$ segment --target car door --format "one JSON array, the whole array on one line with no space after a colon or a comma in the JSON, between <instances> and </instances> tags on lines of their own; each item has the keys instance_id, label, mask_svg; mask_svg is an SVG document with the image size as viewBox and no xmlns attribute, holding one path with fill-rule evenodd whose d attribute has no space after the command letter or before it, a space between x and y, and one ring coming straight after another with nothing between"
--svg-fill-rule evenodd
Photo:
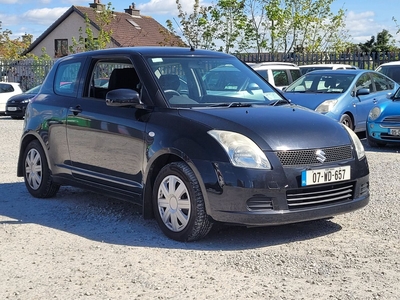
<instances>
[{"instance_id":1,"label":"car door","mask_svg":"<svg viewBox=\"0 0 400 300\"><path fill-rule=\"evenodd\" d=\"M142 172L145 150L143 133L145 128L145 123L141 117L141 112L132 107L116 107L106 105L106 92L119 88L129 88L134 89L138 88L138 77L133 78L136 72L129 58L112 57L98 59L94 58L90 61L90 69L85 79L81 94L69 109L67 120L67 136L73 175L76 179L86 183L93 184L126 194L139 195L142 191Z\"/></svg>"},{"instance_id":2,"label":"car door","mask_svg":"<svg viewBox=\"0 0 400 300\"><path fill-rule=\"evenodd\" d=\"M354 121L355 131L361 130L365 130L365 125L368 114L371 109L378 99L377 94L374 88L372 77L370 72L361 75L357 80L355 86L355 98L353 102L353 106L355 107L354 117ZM369 88L369 94L359 94L361 91Z\"/></svg>"}]
</instances>

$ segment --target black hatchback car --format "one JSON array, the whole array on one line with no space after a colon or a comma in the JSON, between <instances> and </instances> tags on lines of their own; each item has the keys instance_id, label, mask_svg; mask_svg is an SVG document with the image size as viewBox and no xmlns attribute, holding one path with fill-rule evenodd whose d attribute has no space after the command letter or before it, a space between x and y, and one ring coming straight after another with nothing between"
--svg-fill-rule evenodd
<instances>
[{"instance_id":1,"label":"black hatchback car","mask_svg":"<svg viewBox=\"0 0 400 300\"><path fill-rule=\"evenodd\" d=\"M369 201L369 168L362 144L353 132L338 122L323 115L290 103L252 69L233 56L217 52L185 48L151 47L136 47L93 51L68 56L58 60L46 78L38 95L28 103L21 141L17 175L24 178L27 189L35 197L43 198L55 196L61 185L76 185L107 195L142 204L144 218L154 217L165 234L170 238L181 241L193 241L204 237L215 222L253 226L277 225L331 217L364 207Z\"/></svg>"},{"instance_id":2,"label":"black hatchback car","mask_svg":"<svg viewBox=\"0 0 400 300\"><path fill-rule=\"evenodd\" d=\"M14 119L21 119L24 117L26 108L28 103L29 103L30 99L37 95L40 89L41 85L38 85L28 90L27 91L17 95L15 95L9 98L6 104L5 114L10 117Z\"/></svg>"}]
</instances>

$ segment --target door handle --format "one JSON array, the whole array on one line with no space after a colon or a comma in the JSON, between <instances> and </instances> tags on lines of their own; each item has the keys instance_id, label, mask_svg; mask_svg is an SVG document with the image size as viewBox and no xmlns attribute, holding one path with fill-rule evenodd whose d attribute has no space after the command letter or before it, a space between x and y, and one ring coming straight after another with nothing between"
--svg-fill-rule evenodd
<instances>
[{"instance_id":1,"label":"door handle","mask_svg":"<svg viewBox=\"0 0 400 300\"><path fill-rule=\"evenodd\" d=\"M82 109L80 105L78 105L74 107L70 107L70 111L75 115L76 115L82 112Z\"/></svg>"}]
</instances>

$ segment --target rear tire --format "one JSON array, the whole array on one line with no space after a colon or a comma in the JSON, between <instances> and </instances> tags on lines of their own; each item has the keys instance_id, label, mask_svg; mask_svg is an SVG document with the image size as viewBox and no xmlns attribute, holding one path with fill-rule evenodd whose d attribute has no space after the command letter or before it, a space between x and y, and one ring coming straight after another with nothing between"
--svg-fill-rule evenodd
<instances>
[{"instance_id":1,"label":"rear tire","mask_svg":"<svg viewBox=\"0 0 400 300\"><path fill-rule=\"evenodd\" d=\"M30 142L25 150L23 158L23 172L25 184L28 190L31 195L37 198L49 198L55 196L59 189L60 185L53 182L44 151L38 140L35 140Z\"/></svg>"},{"instance_id":2,"label":"rear tire","mask_svg":"<svg viewBox=\"0 0 400 300\"><path fill-rule=\"evenodd\" d=\"M177 241L194 241L205 237L212 228L212 223L206 213L203 194L202 194L198 180L189 166L183 162L173 162L162 168L155 181L153 196L153 207L155 217L161 229L166 236Z\"/></svg>"}]
</instances>

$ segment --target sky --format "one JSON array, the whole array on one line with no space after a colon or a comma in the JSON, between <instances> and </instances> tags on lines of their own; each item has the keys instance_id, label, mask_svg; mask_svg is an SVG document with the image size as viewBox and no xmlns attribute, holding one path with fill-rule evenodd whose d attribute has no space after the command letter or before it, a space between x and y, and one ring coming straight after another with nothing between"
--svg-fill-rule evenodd
<instances>
[{"instance_id":1,"label":"sky","mask_svg":"<svg viewBox=\"0 0 400 300\"><path fill-rule=\"evenodd\" d=\"M12 38L18 38L25 34L33 34L33 41L38 37L69 8L73 5L89 7L93 0L0 0L0 11L1 31L8 29L12 31ZM396 34L397 29L396 24L393 19L400 10L400 0L386 0L382 1L362 0L335 0L331 6L331 11L336 14L340 8L346 10L346 26L352 38L351 41L356 44L365 42L384 29L388 30L394 37L396 41L400 41L400 34ZM161 25L166 26L166 19L178 21L177 15L178 13L176 6L175 0L136 0L134 2L137 9L139 9L142 15L150 16L157 20ZM110 2L115 11L122 12L132 4L132 2L117 0L101 0L101 3L106 4ZM183 8L189 13L193 11L194 0L179 0ZM397 22L400 26L400 15ZM216 1L206 0L210 2Z\"/></svg>"}]
</instances>

